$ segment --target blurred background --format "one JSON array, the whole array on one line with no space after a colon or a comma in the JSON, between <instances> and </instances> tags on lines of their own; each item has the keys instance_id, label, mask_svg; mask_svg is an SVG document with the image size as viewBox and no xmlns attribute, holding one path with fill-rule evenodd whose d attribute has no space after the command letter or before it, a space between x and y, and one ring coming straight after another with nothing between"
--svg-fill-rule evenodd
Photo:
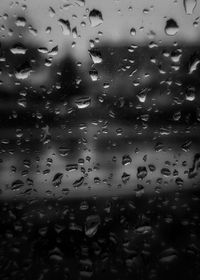
<instances>
[{"instance_id":1,"label":"blurred background","mask_svg":"<svg viewBox=\"0 0 200 280\"><path fill-rule=\"evenodd\" d=\"M0 201L1 222L0 241L2 249L0 253L0 274L2 279L100 279L104 277L111 279L177 279L200 279L199 237L199 183L200 153L199 149L200 117L200 57L199 46L200 32L199 21L200 3L195 0L158 1L83 0L37 1L26 0L13 1L1 0L0 7L0 142Z\"/></svg>"}]
</instances>

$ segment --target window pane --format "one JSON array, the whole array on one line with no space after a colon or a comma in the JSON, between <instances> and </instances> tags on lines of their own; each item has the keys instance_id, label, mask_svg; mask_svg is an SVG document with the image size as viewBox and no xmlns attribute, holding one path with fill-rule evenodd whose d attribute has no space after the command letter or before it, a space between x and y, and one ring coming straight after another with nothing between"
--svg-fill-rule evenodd
<instances>
[{"instance_id":1,"label":"window pane","mask_svg":"<svg viewBox=\"0 0 200 280\"><path fill-rule=\"evenodd\" d=\"M200 3L196 0L150 0L57 0L34 0L0 0L0 7L0 215L0 279L103 279L178 279L199 279L200 257L199 213L200 125L200 54L199 50L200 26Z\"/></svg>"}]
</instances>

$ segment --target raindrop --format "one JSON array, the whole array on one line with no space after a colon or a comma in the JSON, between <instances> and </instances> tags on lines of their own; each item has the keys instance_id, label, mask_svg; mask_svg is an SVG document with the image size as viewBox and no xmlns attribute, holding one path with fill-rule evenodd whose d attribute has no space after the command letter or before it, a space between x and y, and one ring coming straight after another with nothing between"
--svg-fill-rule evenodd
<instances>
[{"instance_id":1,"label":"raindrop","mask_svg":"<svg viewBox=\"0 0 200 280\"><path fill-rule=\"evenodd\" d=\"M12 183L11 188L11 190L16 191L17 189L17 191L21 189L24 185L24 182L20 180L16 180Z\"/></svg>"},{"instance_id":2,"label":"raindrop","mask_svg":"<svg viewBox=\"0 0 200 280\"><path fill-rule=\"evenodd\" d=\"M165 33L170 36L173 36L178 32L179 28L179 27L174 19L171 19L167 20L165 28Z\"/></svg>"},{"instance_id":3,"label":"raindrop","mask_svg":"<svg viewBox=\"0 0 200 280\"><path fill-rule=\"evenodd\" d=\"M100 219L99 215L91 215L86 218L85 227L85 232L86 236L91 237L93 237L97 232L98 228L100 224Z\"/></svg>"},{"instance_id":4,"label":"raindrop","mask_svg":"<svg viewBox=\"0 0 200 280\"><path fill-rule=\"evenodd\" d=\"M167 168L162 168L161 170L161 174L166 177L170 176L171 175L171 171Z\"/></svg>"},{"instance_id":5,"label":"raindrop","mask_svg":"<svg viewBox=\"0 0 200 280\"><path fill-rule=\"evenodd\" d=\"M194 13L193 12L196 6L197 2L197 0L183 0L184 6L184 7L186 14L190 15Z\"/></svg>"},{"instance_id":6,"label":"raindrop","mask_svg":"<svg viewBox=\"0 0 200 280\"><path fill-rule=\"evenodd\" d=\"M51 7L49 7L49 14L52 19L55 15L55 10Z\"/></svg>"},{"instance_id":7,"label":"raindrop","mask_svg":"<svg viewBox=\"0 0 200 280\"><path fill-rule=\"evenodd\" d=\"M79 187L83 184L84 180L84 177L83 176L81 177L75 181L73 183L73 187L75 188Z\"/></svg>"},{"instance_id":8,"label":"raindrop","mask_svg":"<svg viewBox=\"0 0 200 280\"><path fill-rule=\"evenodd\" d=\"M141 103L144 103L146 100L147 93L146 89L144 89L141 91L136 95L138 99Z\"/></svg>"},{"instance_id":9,"label":"raindrop","mask_svg":"<svg viewBox=\"0 0 200 280\"><path fill-rule=\"evenodd\" d=\"M56 187L60 187L58 186L62 183L63 173L56 173L54 176L53 180L52 181L53 186Z\"/></svg>"},{"instance_id":10,"label":"raindrop","mask_svg":"<svg viewBox=\"0 0 200 280\"><path fill-rule=\"evenodd\" d=\"M78 164L70 164L66 165L66 171L74 171L78 170Z\"/></svg>"},{"instance_id":11,"label":"raindrop","mask_svg":"<svg viewBox=\"0 0 200 280\"><path fill-rule=\"evenodd\" d=\"M76 98L75 103L79 110L80 109L84 109L90 106L91 102L91 98L89 97L82 97L77 99Z\"/></svg>"},{"instance_id":12,"label":"raindrop","mask_svg":"<svg viewBox=\"0 0 200 280\"><path fill-rule=\"evenodd\" d=\"M20 66L20 67L16 69L15 73L15 77L20 80L22 80L26 79L30 76L31 68L29 64L28 63L24 63L24 64Z\"/></svg>"},{"instance_id":13,"label":"raindrop","mask_svg":"<svg viewBox=\"0 0 200 280\"><path fill-rule=\"evenodd\" d=\"M89 50L89 53L92 60L94 64L97 64L102 63L102 57L100 51L96 49L93 49Z\"/></svg>"},{"instance_id":14,"label":"raindrop","mask_svg":"<svg viewBox=\"0 0 200 280\"><path fill-rule=\"evenodd\" d=\"M189 179L196 177L198 175L198 171L200 166L200 154L198 153L196 154L195 155L193 160L193 164L191 168L189 169L188 178L191 178Z\"/></svg>"},{"instance_id":15,"label":"raindrop","mask_svg":"<svg viewBox=\"0 0 200 280\"><path fill-rule=\"evenodd\" d=\"M132 161L131 157L128 155L124 155L122 158L122 165L127 165L131 163Z\"/></svg>"},{"instance_id":16,"label":"raindrop","mask_svg":"<svg viewBox=\"0 0 200 280\"><path fill-rule=\"evenodd\" d=\"M130 35L135 36L136 34L136 29L135 28L131 28L130 31Z\"/></svg>"},{"instance_id":17,"label":"raindrop","mask_svg":"<svg viewBox=\"0 0 200 280\"><path fill-rule=\"evenodd\" d=\"M129 174L125 172L123 173L121 178L123 183L126 184L130 179L130 174Z\"/></svg>"},{"instance_id":18,"label":"raindrop","mask_svg":"<svg viewBox=\"0 0 200 280\"><path fill-rule=\"evenodd\" d=\"M59 153L61 156L65 156L69 154L70 150L70 149L65 146L60 146L59 149Z\"/></svg>"},{"instance_id":19,"label":"raindrop","mask_svg":"<svg viewBox=\"0 0 200 280\"><path fill-rule=\"evenodd\" d=\"M96 69L93 69L89 71L89 74L92 81L97 81L98 79L98 73Z\"/></svg>"},{"instance_id":20,"label":"raindrop","mask_svg":"<svg viewBox=\"0 0 200 280\"><path fill-rule=\"evenodd\" d=\"M135 229L135 233L142 234L147 234L152 232L152 227L150 226L141 226Z\"/></svg>"},{"instance_id":21,"label":"raindrop","mask_svg":"<svg viewBox=\"0 0 200 280\"><path fill-rule=\"evenodd\" d=\"M52 48L48 53L50 56L54 56L58 54L58 46L56 46Z\"/></svg>"},{"instance_id":22,"label":"raindrop","mask_svg":"<svg viewBox=\"0 0 200 280\"><path fill-rule=\"evenodd\" d=\"M102 24L103 23L103 19L102 14L99 10L93 9L94 10L90 11L89 16L90 23L92 27L96 27Z\"/></svg>"},{"instance_id":23,"label":"raindrop","mask_svg":"<svg viewBox=\"0 0 200 280\"><path fill-rule=\"evenodd\" d=\"M27 50L24 46L25 45L23 45L19 43L14 45L13 46L10 50L12 53L16 55L16 54L23 55L25 54Z\"/></svg>"},{"instance_id":24,"label":"raindrop","mask_svg":"<svg viewBox=\"0 0 200 280\"><path fill-rule=\"evenodd\" d=\"M20 27L24 27L26 24L26 19L23 17L18 17L15 22L16 26Z\"/></svg>"},{"instance_id":25,"label":"raindrop","mask_svg":"<svg viewBox=\"0 0 200 280\"><path fill-rule=\"evenodd\" d=\"M65 35L69 36L71 34L71 30L70 23L68 20L60 19L58 21L60 26L61 26L62 31L63 35Z\"/></svg>"},{"instance_id":26,"label":"raindrop","mask_svg":"<svg viewBox=\"0 0 200 280\"><path fill-rule=\"evenodd\" d=\"M192 56L190 60L189 66L189 70L188 73L191 74L195 71L197 70L197 68L200 63L200 59L197 57L196 56Z\"/></svg>"},{"instance_id":27,"label":"raindrop","mask_svg":"<svg viewBox=\"0 0 200 280\"><path fill-rule=\"evenodd\" d=\"M137 178L143 180L147 175L147 168L145 167L140 166L139 168L138 166L137 173Z\"/></svg>"},{"instance_id":28,"label":"raindrop","mask_svg":"<svg viewBox=\"0 0 200 280\"><path fill-rule=\"evenodd\" d=\"M85 4L85 0L76 0L76 2L79 6L83 7Z\"/></svg>"}]
</instances>

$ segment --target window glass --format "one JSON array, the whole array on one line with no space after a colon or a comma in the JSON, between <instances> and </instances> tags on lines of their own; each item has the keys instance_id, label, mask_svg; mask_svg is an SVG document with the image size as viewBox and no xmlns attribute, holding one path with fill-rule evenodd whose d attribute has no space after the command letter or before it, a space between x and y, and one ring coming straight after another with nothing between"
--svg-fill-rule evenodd
<instances>
[{"instance_id":1,"label":"window glass","mask_svg":"<svg viewBox=\"0 0 200 280\"><path fill-rule=\"evenodd\" d=\"M19 279L45 280L50 279L155 279L200 279L200 233L199 229L200 131L200 42L200 3L196 0L42 0L0 0L0 221L0 276L2 280Z\"/></svg>"}]
</instances>

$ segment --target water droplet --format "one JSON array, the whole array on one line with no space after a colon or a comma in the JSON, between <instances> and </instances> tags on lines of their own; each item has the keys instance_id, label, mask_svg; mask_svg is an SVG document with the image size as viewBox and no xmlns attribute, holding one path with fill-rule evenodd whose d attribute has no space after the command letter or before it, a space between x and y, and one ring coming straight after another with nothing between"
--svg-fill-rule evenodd
<instances>
[{"instance_id":1,"label":"water droplet","mask_svg":"<svg viewBox=\"0 0 200 280\"><path fill-rule=\"evenodd\" d=\"M147 234L152 232L152 227L150 226L141 226L135 229L135 233L142 234Z\"/></svg>"},{"instance_id":2,"label":"water droplet","mask_svg":"<svg viewBox=\"0 0 200 280\"><path fill-rule=\"evenodd\" d=\"M144 103L146 101L147 91L148 90L144 89L142 90L136 95L138 99L141 103Z\"/></svg>"},{"instance_id":3,"label":"water droplet","mask_svg":"<svg viewBox=\"0 0 200 280\"><path fill-rule=\"evenodd\" d=\"M28 63L24 63L24 64L20 66L20 67L16 69L15 73L15 77L20 80L22 80L26 79L30 76L31 70L31 68L29 64Z\"/></svg>"},{"instance_id":4,"label":"water droplet","mask_svg":"<svg viewBox=\"0 0 200 280\"><path fill-rule=\"evenodd\" d=\"M89 74L92 81L97 81L98 79L98 73L96 69L93 69L89 71Z\"/></svg>"},{"instance_id":5,"label":"water droplet","mask_svg":"<svg viewBox=\"0 0 200 280\"><path fill-rule=\"evenodd\" d=\"M73 183L73 187L76 188L80 187L83 183L84 181L84 177L83 176L81 177L75 181Z\"/></svg>"},{"instance_id":6,"label":"water droplet","mask_svg":"<svg viewBox=\"0 0 200 280\"><path fill-rule=\"evenodd\" d=\"M84 109L90 106L91 102L91 98L89 97L82 97L77 99L76 98L75 103L79 110L80 109Z\"/></svg>"},{"instance_id":7,"label":"water droplet","mask_svg":"<svg viewBox=\"0 0 200 280\"><path fill-rule=\"evenodd\" d=\"M92 60L94 64L97 64L102 63L102 57L100 51L96 49L93 49L89 50L89 53Z\"/></svg>"},{"instance_id":8,"label":"water droplet","mask_svg":"<svg viewBox=\"0 0 200 280\"><path fill-rule=\"evenodd\" d=\"M70 164L66 165L66 171L74 171L78 170L78 164Z\"/></svg>"},{"instance_id":9,"label":"water droplet","mask_svg":"<svg viewBox=\"0 0 200 280\"><path fill-rule=\"evenodd\" d=\"M62 183L63 173L56 173L54 176L53 180L52 181L53 186L56 187L60 187L58 186Z\"/></svg>"},{"instance_id":10,"label":"water droplet","mask_svg":"<svg viewBox=\"0 0 200 280\"><path fill-rule=\"evenodd\" d=\"M161 254L159 261L160 263L164 265L165 264L166 266L166 264L168 265L175 262L178 259L177 252L176 250L172 248L167 248L169 249L164 250Z\"/></svg>"},{"instance_id":11,"label":"water droplet","mask_svg":"<svg viewBox=\"0 0 200 280\"><path fill-rule=\"evenodd\" d=\"M16 191L17 189L17 191L21 189L24 185L24 182L20 180L16 180L12 183L11 188L11 190Z\"/></svg>"},{"instance_id":12,"label":"water droplet","mask_svg":"<svg viewBox=\"0 0 200 280\"><path fill-rule=\"evenodd\" d=\"M198 66L200 63L200 59L195 55L191 57L189 65L189 72L188 70L189 74L191 74L195 71L196 71Z\"/></svg>"},{"instance_id":13,"label":"water droplet","mask_svg":"<svg viewBox=\"0 0 200 280\"><path fill-rule=\"evenodd\" d=\"M136 29L135 28L131 28L130 30L130 34L133 36L137 35L136 34Z\"/></svg>"},{"instance_id":14,"label":"water droplet","mask_svg":"<svg viewBox=\"0 0 200 280\"><path fill-rule=\"evenodd\" d=\"M194 13L193 12L196 6L197 2L197 0L183 0L184 4L184 7L186 14L190 15Z\"/></svg>"},{"instance_id":15,"label":"water droplet","mask_svg":"<svg viewBox=\"0 0 200 280\"><path fill-rule=\"evenodd\" d=\"M179 28L179 27L174 19L171 19L167 20L165 28L165 33L170 36L173 36L178 32Z\"/></svg>"},{"instance_id":16,"label":"water droplet","mask_svg":"<svg viewBox=\"0 0 200 280\"><path fill-rule=\"evenodd\" d=\"M99 10L93 9L94 10L90 11L89 15L89 19L92 27L96 27L102 24L103 23L103 19L102 14Z\"/></svg>"},{"instance_id":17,"label":"water droplet","mask_svg":"<svg viewBox=\"0 0 200 280\"><path fill-rule=\"evenodd\" d=\"M125 172L124 171L121 178L123 183L126 184L130 179L130 174L129 174Z\"/></svg>"},{"instance_id":18,"label":"water droplet","mask_svg":"<svg viewBox=\"0 0 200 280\"><path fill-rule=\"evenodd\" d=\"M60 19L58 21L61 27L63 35L65 35L69 36L71 34L71 30L70 23L68 20Z\"/></svg>"},{"instance_id":19,"label":"water droplet","mask_svg":"<svg viewBox=\"0 0 200 280\"><path fill-rule=\"evenodd\" d=\"M79 6L83 7L85 4L85 0L76 0L76 2Z\"/></svg>"},{"instance_id":20,"label":"water droplet","mask_svg":"<svg viewBox=\"0 0 200 280\"><path fill-rule=\"evenodd\" d=\"M85 224L85 232L86 236L91 237L93 237L96 233L100 224L100 216L98 215L91 215L87 217Z\"/></svg>"},{"instance_id":21,"label":"water droplet","mask_svg":"<svg viewBox=\"0 0 200 280\"><path fill-rule=\"evenodd\" d=\"M70 150L70 149L65 146L60 146L59 149L59 153L61 156L65 156L69 154Z\"/></svg>"},{"instance_id":22,"label":"water droplet","mask_svg":"<svg viewBox=\"0 0 200 280\"><path fill-rule=\"evenodd\" d=\"M26 24L26 19L23 17L18 17L15 22L16 26L20 27L24 27Z\"/></svg>"},{"instance_id":23,"label":"water droplet","mask_svg":"<svg viewBox=\"0 0 200 280\"><path fill-rule=\"evenodd\" d=\"M122 165L127 165L131 163L132 161L131 157L128 155L124 155L122 158Z\"/></svg>"},{"instance_id":24,"label":"water droplet","mask_svg":"<svg viewBox=\"0 0 200 280\"><path fill-rule=\"evenodd\" d=\"M148 173L147 172L147 168L144 166L140 166L139 168L138 166L137 173L137 178L142 180L146 177Z\"/></svg>"},{"instance_id":25,"label":"water droplet","mask_svg":"<svg viewBox=\"0 0 200 280\"><path fill-rule=\"evenodd\" d=\"M186 94L185 93L185 98L186 100L191 102L195 100L196 94L195 93L195 89L191 87L192 88L188 88Z\"/></svg>"},{"instance_id":26,"label":"water droplet","mask_svg":"<svg viewBox=\"0 0 200 280\"><path fill-rule=\"evenodd\" d=\"M198 153L196 154L195 155L193 160L193 164L191 168L189 169L188 178L191 178L189 179L196 177L198 175L198 171L200 167L200 154Z\"/></svg>"},{"instance_id":27,"label":"water droplet","mask_svg":"<svg viewBox=\"0 0 200 280\"><path fill-rule=\"evenodd\" d=\"M161 172L162 175L167 177L171 175L171 171L167 168L163 168L162 167Z\"/></svg>"},{"instance_id":28,"label":"water droplet","mask_svg":"<svg viewBox=\"0 0 200 280\"><path fill-rule=\"evenodd\" d=\"M56 46L52 48L48 53L50 56L54 56L58 54L58 46Z\"/></svg>"},{"instance_id":29,"label":"water droplet","mask_svg":"<svg viewBox=\"0 0 200 280\"><path fill-rule=\"evenodd\" d=\"M19 55L23 54L24 55L25 54L27 50L24 46L25 45L23 45L19 43L18 43L14 45L13 46L10 50L12 53L16 55L17 54L21 54Z\"/></svg>"},{"instance_id":30,"label":"water droplet","mask_svg":"<svg viewBox=\"0 0 200 280\"><path fill-rule=\"evenodd\" d=\"M52 19L55 15L55 10L51 7L49 7L49 14Z\"/></svg>"}]
</instances>

